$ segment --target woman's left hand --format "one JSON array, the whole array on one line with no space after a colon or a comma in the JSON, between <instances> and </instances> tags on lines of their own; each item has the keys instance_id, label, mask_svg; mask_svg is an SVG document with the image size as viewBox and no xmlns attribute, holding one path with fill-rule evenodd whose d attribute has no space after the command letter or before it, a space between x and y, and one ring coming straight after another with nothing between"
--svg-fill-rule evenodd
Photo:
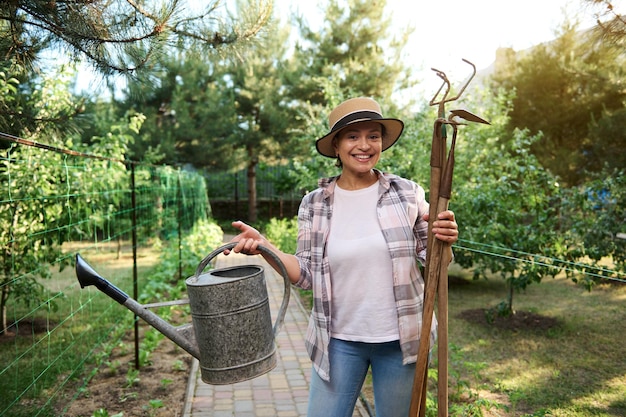
<instances>
[{"instance_id":1,"label":"woman's left hand","mask_svg":"<svg viewBox=\"0 0 626 417\"><path fill-rule=\"evenodd\" d=\"M433 224L432 232L436 238L447 243L454 244L458 239L458 226L456 222L454 213L449 209L438 214L438 218ZM429 215L425 214L422 218L426 221L429 221Z\"/></svg>"}]
</instances>

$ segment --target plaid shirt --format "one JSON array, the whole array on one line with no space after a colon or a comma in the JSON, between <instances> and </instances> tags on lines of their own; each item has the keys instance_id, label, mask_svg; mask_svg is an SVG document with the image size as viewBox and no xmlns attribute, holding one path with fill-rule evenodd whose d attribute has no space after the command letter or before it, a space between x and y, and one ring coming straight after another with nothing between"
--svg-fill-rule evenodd
<instances>
[{"instance_id":1,"label":"plaid shirt","mask_svg":"<svg viewBox=\"0 0 626 417\"><path fill-rule=\"evenodd\" d=\"M394 293L396 302L401 347L403 354L403 364L416 362L421 331L424 293L424 282L416 261L425 262L428 223L422 220L422 216L429 211L423 188L411 181L392 174L386 174L376 171L379 181L379 198L377 206L377 213L382 233L387 243L392 263ZM298 238L296 255L300 266L300 279L295 285L304 289L313 289L313 306L309 321L305 343L315 369L324 380L330 380L328 349L330 334L332 295L329 263L326 248L333 208L333 196L337 177L320 179L318 189L306 195L301 202L298 215ZM430 347L435 343L437 321L433 319L430 338Z\"/></svg>"}]
</instances>

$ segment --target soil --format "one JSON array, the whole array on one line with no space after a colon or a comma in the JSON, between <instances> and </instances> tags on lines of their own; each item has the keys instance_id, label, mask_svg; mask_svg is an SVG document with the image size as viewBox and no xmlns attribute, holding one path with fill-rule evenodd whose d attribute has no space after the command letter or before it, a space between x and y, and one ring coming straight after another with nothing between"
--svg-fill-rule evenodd
<instances>
[{"instance_id":1,"label":"soil","mask_svg":"<svg viewBox=\"0 0 626 417\"><path fill-rule=\"evenodd\" d=\"M64 416L73 417L113 417L123 412L123 417L177 417L183 415L186 393L192 360L190 355L168 339L162 339L155 350L150 355L150 363L140 369L135 383L129 384L128 371L134 372L135 367L134 336L130 333L125 339L123 344L115 348L107 361L90 381L85 392L72 402Z\"/></svg>"},{"instance_id":2,"label":"soil","mask_svg":"<svg viewBox=\"0 0 626 417\"><path fill-rule=\"evenodd\" d=\"M472 310L466 310L460 313L457 317L464 320L472 323L485 325L500 329L514 331L525 331L544 332L559 325L558 319L548 317L525 311L518 311L507 317L502 317L490 314L489 309L474 309Z\"/></svg>"},{"instance_id":3,"label":"soil","mask_svg":"<svg viewBox=\"0 0 626 417\"><path fill-rule=\"evenodd\" d=\"M513 314L506 317L499 316L488 308L480 308L461 311L456 317L471 323L515 332L520 331L528 331L543 332L558 326L559 324L558 320L554 318L541 315L526 311L517 311ZM450 288L471 285L469 281L463 278L451 275L449 277L449 284Z\"/></svg>"},{"instance_id":4,"label":"soil","mask_svg":"<svg viewBox=\"0 0 626 417\"><path fill-rule=\"evenodd\" d=\"M0 343L4 343L13 342L14 338L19 334L19 336L27 336L46 332L55 327L57 323L53 321L49 321L45 319L27 319L21 320L18 327L15 322L8 325L5 333L0 338Z\"/></svg>"}]
</instances>

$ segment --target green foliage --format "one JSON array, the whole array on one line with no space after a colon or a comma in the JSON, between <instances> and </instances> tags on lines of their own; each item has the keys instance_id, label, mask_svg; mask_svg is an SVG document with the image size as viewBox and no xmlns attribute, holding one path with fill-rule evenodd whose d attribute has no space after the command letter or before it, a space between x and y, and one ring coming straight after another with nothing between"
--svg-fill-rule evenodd
<instances>
[{"instance_id":1,"label":"green foliage","mask_svg":"<svg viewBox=\"0 0 626 417\"><path fill-rule=\"evenodd\" d=\"M449 349L449 366L448 385L453 387L448 396L449 401L448 410L450 417L484 417L486 411L505 409L505 406L494 401L486 399L481 397L475 388L472 388L471 383L481 378L481 371L489 367L485 362L477 363L468 361L460 347L454 344L450 344ZM436 417L438 414L438 408L436 392L434 394L430 388L427 392L426 405L426 411L425 415L428 417ZM428 372L429 386L434 387L438 385L438 372L436 362Z\"/></svg>"},{"instance_id":2,"label":"green foliage","mask_svg":"<svg viewBox=\"0 0 626 417\"><path fill-rule=\"evenodd\" d=\"M223 244L223 230L212 220L205 219L197 222L189 234L185 236L182 243L183 263L183 271L184 277L192 276L195 272L200 261L211 252L219 247Z\"/></svg>"},{"instance_id":3,"label":"green foliage","mask_svg":"<svg viewBox=\"0 0 626 417\"><path fill-rule=\"evenodd\" d=\"M202 45L204 53L210 53L215 48L234 47L255 37L271 17L271 2L254 2L239 11L237 18L221 13L216 3L210 2L192 14L183 2L155 1L136 3L132 1L121 0L101 3L96 7L89 1L49 3L36 0L27 0L17 5L12 2L0 2L0 53L3 57L16 60L27 67L35 67L42 51L67 52L73 60L85 59L96 69L104 74L134 74L140 71L148 71L152 68L154 56L162 52L166 43L177 44L182 48L193 44Z\"/></svg>"},{"instance_id":4,"label":"green foliage","mask_svg":"<svg viewBox=\"0 0 626 417\"><path fill-rule=\"evenodd\" d=\"M50 69L44 72L38 72L24 66L11 59L7 59L0 64L0 132L6 133L16 136L29 136L38 135L38 140L50 144L56 144L63 143L69 135L76 134L84 108L82 100L72 95L71 90L72 82L76 75L75 67L68 65Z\"/></svg>"},{"instance_id":5,"label":"green foliage","mask_svg":"<svg viewBox=\"0 0 626 417\"><path fill-rule=\"evenodd\" d=\"M157 399L154 399L150 400L148 405L143 406L143 409L147 411L150 416L155 415L156 411L160 408L164 407L164 404L162 400Z\"/></svg>"},{"instance_id":6,"label":"green foliage","mask_svg":"<svg viewBox=\"0 0 626 417\"><path fill-rule=\"evenodd\" d=\"M97 233L110 228L112 217L119 222L117 227L127 229L131 219L123 220L115 216L123 202L128 202L118 190L129 186L126 168L123 163L100 159L85 163L82 170L77 170L64 154L31 147L14 145L0 162L0 178L9 197L0 205L0 238L2 255L0 259L0 308L2 315L2 329L6 328L6 308L10 296L27 305L37 305L47 300L54 310L57 297L48 297L39 278L49 278L49 264L56 264L62 269L68 265L70 259L61 253L61 245L66 241ZM32 109L37 110L37 118L52 119L69 112L75 104L69 91L69 80L66 76L44 78L36 92L31 95ZM132 137L128 132L137 130L141 124L142 118L138 116L111 127L111 131L104 137L93 138L91 150L102 157L122 160ZM71 135L61 136L56 129L48 130L44 126L29 138L61 148L73 148L73 139ZM72 221L79 214L93 221L77 224ZM93 193L94 188L100 192Z\"/></svg>"},{"instance_id":7,"label":"green foliage","mask_svg":"<svg viewBox=\"0 0 626 417\"><path fill-rule=\"evenodd\" d=\"M140 378L139 376L140 372L139 370L134 368L135 367L129 367L126 377L126 383L125 388L130 388L140 383Z\"/></svg>"},{"instance_id":8,"label":"green foliage","mask_svg":"<svg viewBox=\"0 0 626 417\"><path fill-rule=\"evenodd\" d=\"M405 129L401 137L396 144L381 154L381 159L377 167L384 172L390 172L413 180L422 186L428 191L430 175L430 151L432 135L432 121L435 117L434 111L425 108L414 114L391 114L387 112L388 117L398 117L405 121Z\"/></svg>"},{"instance_id":9,"label":"green foliage","mask_svg":"<svg viewBox=\"0 0 626 417\"><path fill-rule=\"evenodd\" d=\"M605 175L606 170L610 176L614 171L626 166L626 152L623 151L626 146L626 108L626 103L623 108L611 111L605 109L598 120L594 119L589 123L589 138L586 142L582 151L585 156L581 164L581 168L587 172L589 172L588 179L592 181L599 175Z\"/></svg>"},{"instance_id":10,"label":"green foliage","mask_svg":"<svg viewBox=\"0 0 626 417\"><path fill-rule=\"evenodd\" d=\"M298 66L298 71L292 75L293 79L289 83L293 88L294 95L304 101L330 108L346 98L356 95L370 96L381 100L387 109L391 107L390 98L393 92L400 91L410 85L411 69L405 66L401 54L411 32L407 29L391 35L391 18L384 13L387 5L385 1L377 1L375 7L368 0L351 0L347 2L331 0L327 4L321 27L310 28L304 18L300 19L299 26L301 41L297 44L294 58ZM330 83L343 95L336 103L331 98L333 94L329 94Z\"/></svg>"},{"instance_id":11,"label":"green foliage","mask_svg":"<svg viewBox=\"0 0 626 417\"><path fill-rule=\"evenodd\" d=\"M207 61L201 47L189 47L161 57L156 70L146 80L140 77L128 84L126 102L120 104L121 109L140 109L148 119L132 152L140 159L151 149L169 163L189 163L208 170L242 168L253 162L274 162L298 153L289 128L293 125L291 99L286 95L288 91L282 83L283 73L288 65L283 56L287 47L288 27L279 28L273 23L265 29L262 38L234 56L224 56L221 60Z\"/></svg>"},{"instance_id":12,"label":"green foliage","mask_svg":"<svg viewBox=\"0 0 626 417\"><path fill-rule=\"evenodd\" d=\"M506 104L506 95L493 102L493 108L484 108L485 116L493 122L491 126L469 126L458 134L453 195L450 205L459 219L461 248L455 249L455 261L465 268L472 268L475 279L495 273L508 282L509 293L505 302L499 309L500 314L513 313L513 294L548 276L555 276L560 270L560 265L553 265L552 260L563 256L563 246L557 244L560 240L556 219L558 215L557 206L560 194L560 188L556 179L546 170L530 152L530 148L540 137L531 135L526 131L516 131L509 137L504 128L505 118L497 116L497 108Z\"/></svg>"},{"instance_id":13,"label":"green foliage","mask_svg":"<svg viewBox=\"0 0 626 417\"><path fill-rule=\"evenodd\" d=\"M13 119L12 114L18 114L21 112L21 108L17 101L19 84L19 80L11 74L11 68L4 68L0 65L0 132L16 132L13 128Z\"/></svg>"},{"instance_id":14,"label":"green foliage","mask_svg":"<svg viewBox=\"0 0 626 417\"><path fill-rule=\"evenodd\" d=\"M173 365L173 370L176 371L183 371L186 369L185 366L184 362L180 360L176 360Z\"/></svg>"},{"instance_id":15,"label":"green foliage","mask_svg":"<svg viewBox=\"0 0 626 417\"><path fill-rule=\"evenodd\" d=\"M626 57L623 48L616 48L610 43L599 40L586 31L579 31L576 26L565 23L558 38L549 43L542 44L516 56L510 55L508 60L495 78L497 84L516 92L510 114L509 133L516 129L527 129L533 134L544 133L532 146L532 151L544 168L559 176L562 183L568 186L581 184L589 175L584 171L600 173L606 165L611 169L623 167L623 156L605 157L611 149L623 149L626 145L623 129L617 121L602 120L621 113L625 109L626 92L622 87L626 73Z\"/></svg>"},{"instance_id":16,"label":"green foliage","mask_svg":"<svg viewBox=\"0 0 626 417\"><path fill-rule=\"evenodd\" d=\"M93 412L92 417L123 417L124 413L122 412L117 413L113 415L109 414L107 410L103 408L98 409Z\"/></svg>"},{"instance_id":17,"label":"green foliage","mask_svg":"<svg viewBox=\"0 0 626 417\"><path fill-rule=\"evenodd\" d=\"M164 335L155 329L151 328L146 331L142 339L140 348L139 353L139 368L142 368L151 364L152 362L150 358L152 353L157 348L159 343L164 337Z\"/></svg>"},{"instance_id":18,"label":"green foliage","mask_svg":"<svg viewBox=\"0 0 626 417\"><path fill-rule=\"evenodd\" d=\"M160 263L147 275L148 279L143 286L139 301L144 303L155 300L172 299L182 298L186 290L184 279L194 275L198 265L202 259L215 249L222 245L223 239L223 232L219 226L211 220L205 219L199 219L189 233L184 236L179 247L177 239L168 242L168 247L164 250Z\"/></svg>"},{"instance_id":19,"label":"green foliage","mask_svg":"<svg viewBox=\"0 0 626 417\"><path fill-rule=\"evenodd\" d=\"M247 169L249 197L249 218L256 221L255 169L259 163L276 163L301 154L298 136L293 134L295 116L293 102L283 82L284 74L289 64L283 57L287 48L288 29L271 24L266 29L262 38L237 55L212 62L206 60L201 48L187 48L161 60L158 65L159 71L152 74L149 80L139 78L128 85L128 100L120 105L122 109L139 108L148 118L132 151L137 158L157 154L170 164L189 164L208 171Z\"/></svg>"},{"instance_id":20,"label":"green foliage","mask_svg":"<svg viewBox=\"0 0 626 417\"><path fill-rule=\"evenodd\" d=\"M68 177L65 156L52 152L44 152L36 148L12 145L0 161L0 181L6 191L6 197L0 204L0 314L2 329L7 329L6 307L10 297L29 306L36 306L48 300L52 309L56 308L56 297L49 297L38 278L50 278L48 264L56 263L61 269L68 265L68 259L62 257L60 246L67 239L68 217L73 209L69 195L62 198L58 193L58 183L69 183L76 180ZM31 96L31 108L37 112L37 117L44 119L57 117L71 110L73 103L68 87L68 78L56 73L58 79L44 79L36 93ZM53 145L71 144L71 139L58 137L55 131L42 128L31 138L35 140L41 139ZM17 84L14 79L0 78L0 88L9 95L14 94Z\"/></svg>"},{"instance_id":21,"label":"green foliage","mask_svg":"<svg viewBox=\"0 0 626 417\"><path fill-rule=\"evenodd\" d=\"M296 253L298 227L297 224L297 218L295 217L290 219L280 219L272 218L265 227L264 233L267 239L275 245L282 251L286 253Z\"/></svg>"},{"instance_id":22,"label":"green foliage","mask_svg":"<svg viewBox=\"0 0 626 417\"><path fill-rule=\"evenodd\" d=\"M602 277L615 279L619 276L624 279L626 272L626 245L624 221L626 217L626 176L623 170L603 172L582 186L565 190L560 212L561 228L567 248L566 259L578 263L577 268L568 269L568 274L576 281L581 280L587 287L591 287Z\"/></svg>"}]
</instances>

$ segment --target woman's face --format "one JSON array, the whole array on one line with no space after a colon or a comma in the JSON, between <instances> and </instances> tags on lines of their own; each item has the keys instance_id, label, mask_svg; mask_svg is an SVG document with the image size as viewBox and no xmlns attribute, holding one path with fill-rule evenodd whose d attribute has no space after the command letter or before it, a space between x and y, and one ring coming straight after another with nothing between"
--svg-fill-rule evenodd
<instances>
[{"instance_id":1,"label":"woman's face","mask_svg":"<svg viewBox=\"0 0 626 417\"><path fill-rule=\"evenodd\" d=\"M374 122L360 122L345 128L339 133L335 142L335 150L343 165L343 171L350 170L357 174L369 172L375 166L379 159L382 151L382 127L380 123Z\"/></svg>"}]
</instances>

